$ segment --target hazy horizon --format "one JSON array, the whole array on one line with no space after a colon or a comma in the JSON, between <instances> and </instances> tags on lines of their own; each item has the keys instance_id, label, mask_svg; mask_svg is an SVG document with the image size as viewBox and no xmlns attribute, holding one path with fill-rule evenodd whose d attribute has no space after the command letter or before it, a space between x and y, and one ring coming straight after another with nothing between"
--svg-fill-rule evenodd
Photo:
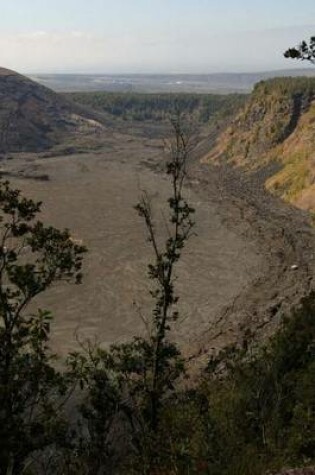
<instances>
[{"instance_id":1,"label":"hazy horizon","mask_svg":"<svg viewBox=\"0 0 315 475\"><path fill-rule=\"evenodd\" d=\"M301 63L290 62L283 57L284 50L315 34L315 25L311 22L315 17L315 1L305 0L300 10L292 0L266 1L262 4L256 0L227 0L219 2L208 0L162 0L158 2L153 0L118 0L114 3L109 0L45 0L17 0L3 5L0 23L0 65L27 74L87 74L206 74L236 72L242 73L301 68Z\"/></svg>"},{"instance_id":2,"label":"hazy horizon","mask_svg":"<svg viewBox=\"0 0 315 475\"><path fill-rule=\"evenodd\" d=\"M295 66L278 68L257 70L247 70L241 71L231 70L207 72L170 72L166 71L146 73L126 71L118 72L103 71L97 72L88 71L84 72L67 72L59 71L55 72L40 70L28 71L24 71L24 75L30 75L34 76L38 75L49 76L65 76L69 75L78 76L116 76L118 77L129 76L198 76L227 75L256 75L267 73L277 73L289 71L297 71L309 72L312 76L315 71L310 68L308 64L303 65L301 63Z\"/></svg>"}]
</instances>

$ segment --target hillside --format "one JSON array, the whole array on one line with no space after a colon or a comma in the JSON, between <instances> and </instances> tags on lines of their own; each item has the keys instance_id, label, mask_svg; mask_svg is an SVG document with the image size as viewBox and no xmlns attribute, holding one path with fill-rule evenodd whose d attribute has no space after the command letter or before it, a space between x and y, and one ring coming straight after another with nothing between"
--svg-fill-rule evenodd
<instances>
[{"instance_id":1,"label":"hillside","mask_svg":"<svg viewBox=\"0 0 315 475\"><path fill-rule=\"evenodd\" d=\"M0 153L26 151L36 152L48 149L58 144L70 133L74 132L85 123L94 118L92 115L71 104L59 95L43 86L38 84L23 76L7 69L0 68Z\"/></svg>"},{"instance_id":2,"label":"hillside","mask_svg":"<svg viewBox=\"0 0 315 475\"><path fill-rule=\"evenodd\" d=\"M315 210L315 190L313 186L315 143L315 80L310 78L282 78L258 83L249 99L244 107L231 124L219 137L214 148L205 156L204 160L214 162L227 162L251 172L257 172L265 182L267 188L280 197L304 209Z\"/></svg>"}]
</instances>

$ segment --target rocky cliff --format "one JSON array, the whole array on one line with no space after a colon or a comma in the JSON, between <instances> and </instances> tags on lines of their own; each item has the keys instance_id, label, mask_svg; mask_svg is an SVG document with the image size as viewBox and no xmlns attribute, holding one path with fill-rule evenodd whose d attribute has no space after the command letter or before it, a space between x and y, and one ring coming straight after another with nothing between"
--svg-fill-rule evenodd
<instances>
[{"instance_id":1,"label":"rocky cliff","mask_svg":"<svg viewBox=\"0 0 315 475\"><path fill-rule=\"evenodd\" d=\"M304 209L315 210L315 100L315 80L311 78L279 78L258 83L242 111L237 115L230 126L219 136L213 149L204 157L204 161L219 162L228 162L249 172L259 174L269 190L287 200Z\"/></svg>"}]
</instances>

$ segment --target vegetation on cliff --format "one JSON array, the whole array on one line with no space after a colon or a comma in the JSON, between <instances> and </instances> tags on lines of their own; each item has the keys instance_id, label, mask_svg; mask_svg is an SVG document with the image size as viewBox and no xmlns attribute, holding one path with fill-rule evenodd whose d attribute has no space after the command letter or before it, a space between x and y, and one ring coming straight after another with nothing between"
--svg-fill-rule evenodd
<instances>
[{"instance_id":1,"label":"vegetation on cliff","mask_svg":"<svg viewBox=\"0 0 315 475\"><path fill-rule=\"evenodd\" d=\"M268 170L266 186L270 190L285 199L307 209L315 209L315 197L313 197L313 184L314 168L313 159L315 151L315 124L314 120L315 108L314 102L315 94L315 80L311 78L279 78L258 83L245 106L232 123L217 140L217 144L204 159L211 161L226 161L249 172L256 172ZM262 172L263 177L267 176Z\"/></svg>"}]
</instances>

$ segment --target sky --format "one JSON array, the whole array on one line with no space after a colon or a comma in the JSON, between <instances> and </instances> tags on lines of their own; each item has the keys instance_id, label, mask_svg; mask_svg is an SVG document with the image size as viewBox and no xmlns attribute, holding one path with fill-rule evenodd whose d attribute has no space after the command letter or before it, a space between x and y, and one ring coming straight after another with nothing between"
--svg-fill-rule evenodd
<instances>
[{"instance_id":1,"label":"sky","mask_svg":"<svg viewBox=\"0 0 315 475\"><path fill-rule=\"evenodd\" d=\"M107 0L0 0L1 11L0 24L0 65L24 73L196 73L261 71L297 67L302 65L284 59L282 53L288 46L293 46L315 34L315 0L303 0L301 6L294 0Z\"/></svg>"}]
</instances>

